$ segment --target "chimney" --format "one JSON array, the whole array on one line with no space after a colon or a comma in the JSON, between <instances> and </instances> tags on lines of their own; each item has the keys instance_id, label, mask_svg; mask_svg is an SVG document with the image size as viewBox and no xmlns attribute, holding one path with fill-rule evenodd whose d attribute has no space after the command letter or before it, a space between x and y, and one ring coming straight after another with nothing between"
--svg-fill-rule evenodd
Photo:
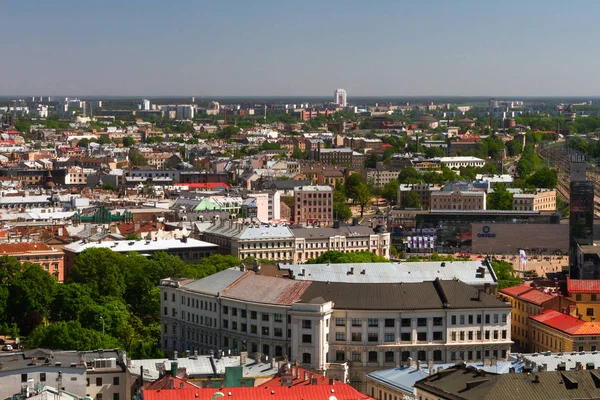
<instances>
[{"instance_id":1,"label":"chimney","mask_svg":"<svg viewBox=\"0 0 600 400\"><path fill-rule=\"evenodd\" d=\"M556 368L557 371L566 371L566 364L563 362L562 362L558 364Z\"/></svg>"},{"instance_id":2,"label":"chimney","mask_svg":"<svg viewBox=\"0 0 600 400\"><path fill-rule=\"evenodd\" d=\"M185 353L185 357L188 358L189 358L191 354L190 350L186 350Z\"/></svg>"},{"instance_id":3,"label":"chimney","mask_svg":"<svg viewBox=\"0 0 600 400\"><path fill-rule=\"evenodd\" d=\"M198 350L196 349L195 348L193 353L195 358L199 357L198 356Z\"/></svg>"},{"instance_id":4,"label":"chimney","mask_svg":"<svg viewBox=\"0 0 600 400\"><path fill-rule=\"evenodd\" d=\"M144 386L143 368L143 366L140 366L140 388L143 388Z\"/></svg>"},{"instance_id":5,"label":"chimney","mask_svg":"<svg viewBox=\"0 0 600 400\"><path fill-rule=\"evenodd\" d=\"M173 359L176 360L178 359L178 351L174 351L173 354Z\"/></svg>"},{"instance_id":6,"label":"chimney","mask_svg":"<svg viewBox=\"0 0 600 400\"><path fill-rule=\"evenodd\" d=\"M592 362L588 362L586 365L586 370L591 370L595 369L595 364Z\"/></svg>"},{"instance_id":7,"label":"chimney","mask_svg":"<svg viewBox=\"0 0 600 400\"><path fill-rule=\"evenodd\" d=\"M308 373L305 371L304 370L303 380L306 381L308 380Z\"/></svg>"},{"instance_id":8,"label":"chimney","mask_svg":"<svg viewBox=\"0 0 600 400\"><path fill-rule=\"evenodd\" d=\"M414 364L413 365L413 361L412 357L408 357L407 362L409 367L413 366Z\"/></svg>"},{"instance_id":9,"label":"chimney","mask_svg":"<svg viewBox=\"0 0 600 400\"><path fill-rule=\"evenodd\" d=\"M178 364L176 361L172 361L174 362L171 362L171 373L172 377L176 377L177 372Z\"/></svg>"},{"instance_id":10,"label":"chimney","mask_svg":"<svg viewBox=\"0 0 600 400\"><path fill-rule=\"evenodd\" d=\"M432 375L434 372L434 365L433 361L429 361L428 363L428 367L429 375Z\"/></svg>"},{"instance_id":11,"label":"chimney","mask_svg":"<svg viewBox=\"0 0 600 400\"><path fill-rule=\"evenodd\" d=\"M582 370L582 363L578 361L577 361L575 366L575 370L578 371Z\"/></svg>"},{"instance_id":12,"label":"chimney","mask_svg":"<svg viewBox=\"0 0 600 400\"><path fill-rule=\"evenodd\" d=\"M421 360L417 360L416 364L416 368L418 371L421 370L421 366L422 366Z\"/></svg>"}]
</instances>

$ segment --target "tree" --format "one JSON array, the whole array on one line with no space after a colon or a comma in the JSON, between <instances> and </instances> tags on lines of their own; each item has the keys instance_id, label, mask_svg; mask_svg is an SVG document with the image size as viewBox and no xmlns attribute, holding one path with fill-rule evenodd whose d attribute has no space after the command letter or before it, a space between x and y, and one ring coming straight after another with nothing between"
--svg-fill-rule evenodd
<instances>
[{"instance_id":1,"label":"tree","mask_svg":"<svg viewBox=\"0 0 600 400\"><path fill-rule=\"evenodd\" d=\"M374 152L370 152L365 159L365 160L364 164L365 168L375 168L377 167L377 163L379 160L378 154Z\"/></svg>"},{"instance_id":2,"label":"tree","mask_svg":"<svg viewBox=\"0 0 600 400\"><path fill-rule=\"evenodd\" d=\"M512 264L504 261L495 260L491 260L491 265L498 279L498 289L503 289L509 287L518 285L522 283L521 279L515 276L514 272L514 268Z\"/></svg>"},{"instance_id":3,"label":"tree","mask_svg":"<svg viewBox=\"0 0 600 400\"><path fill-rule=\"evenodd\" d=\"M102 188L102 190L111 191L116 191L116 187L113 185L109 183L103 183Z\"/></svg>"},{"instance_id":4,"label":"tree","mask_svg":"<svg viewBox=\"0 0 600 400\"><path fill-rule=\"evenodd\" d=\"M366 185L364 179L361 175L357 173L352 173L346 180L344 185L345 193L346 197L354 200L358 196L359 186L361 183Z\"/></svg>"},{"instance_id":5,"label":"tree","mask_svg":"<svg viewBox=\"0 0 600 400\"><path fill-rule=\"evenodd\" d=\"M92 298L90 289L87 285L78 283L67 284L57 285L50 308L50 313L52 320L59 321L78 320L81 312L89 307L94 301Z\"/></svg>"},{"instance_id":6,"label":"tree","mask_svg":"<svg viewBox=\"0 0 600 400\"><path fill-rule=\"evenodd\" d=\"M333 204L333 208L334 218L341 221L345 221L352 217L352 212L348 205L346 203L334 202Z\"/></svg>"},{"instance_id":7,"label":"tree","mask_svg":"<svg viewBox=\"0 0 600 400\"><path fill-rule=\"evenodd\" d=\"M367 208L371 203L371 199L372 195L370 187L363 182L360 182L356 188L356 196L352 199L360 206L361 214L361 218L364 214L364 210L366 206Z\"/></svg>"},{"instance_id":8,"label":"tree","mask_svg":"<svg viewBox=\"0 0 600 400\"><path fill-rule=\"evenodd\" d=\"M497 183L493 187L493 193L488 194L486 203L487 209L492 210L513 210L513 195L508 191L504 185Z\"/></svg>"},{"instance_id":9,"label":"tree","mask_svg":"<svg viewBox=\"0 0 600 400\"><path fill-rule=\"evenodd\" d=\"M424 152L427 158L443 157L446 156L446 153L442 148L438 147L427 147Z\"/></svg>"},{"instance_id":10,"label":"tree","mask_svg":"<svg viewBox=\"0 0 600 400\"><path fill-rule=\"evenodd\" d=\"M134 145L135 144L135 140L130 136L128 136L123 138L123 146L126 147L130 147Z\"/></svg>"},{"instance_id":11,"label":"tree","mask_svg":"<svg viewBox=\"0 0 600 400\"><path fill-rule=\"evenodd\" d=\"M125 291L126 285L123 271L126 260L126 256L105 248L89 248L78 254L73 267L71 281L86 284L90 289L93 297L107 296L122 297Z\"/></svg>"},{"instance_id":12,"label":"tree","mask_svg":"<svg viewBox=\"0 0 600 400\"><path fill-rule=\"evenodd\" d=\"M334 250L323 252L319 257L307 260L306 264L327 264L350 263L363 263L386 262L392 262L383 256L379 256L369 251L362 251L351 253L346 253Z\"/></svg>"},{"instance_id":13,"label":"tree","mask_svg":"<svg viewBox=\"0 0 600 400\"><path fill-rule=\"evenodd\" d=\"M86 148L89 147L90 141L88 138L82 138L77 142L77 146Z\"/></svg>"},{"instance_id":14,"label":"tree","mask_svg":"<svg viewBox=\"0 0 600 400\"><path fill-rule=\"evenodd\" d=\"M144 166L148 164L147 160L138 149L132 148L131 148L128 153L128 158L132 165L137 166Z\"/></svg>"},{"instance_id":15,"label":"tree","mask_svg":"<svg viewBox=\"0 0 600 400\"><path fill-rule=\"evenodd\" d=\"M558 178L557 175L557 170L548 167L544 167L534 172L526 181L529 184L538 188L556 188Z\"/></svg>"},{"instance_id":16,"label":"tree","mask_svg":"<svg viewBox=\"0 0 600 400\"><path fill-rule=\"evenodd\" d=\"M404 184L409 184L420 183L424 182L423 175L412 166L408 166L401 169L398 179L399 183Z\"/></svg>"},{"instance_id":17,"label":"tree","mask_svg":"<svg viewBox=\"0 0 600 400\"><path fill-rule=\"evenodd\" d=\"M397 180L393 180L384 185L380 195L390 203L395 203L397 199L398 194L399 184Z\"/></svg>"},{"instance_id":18,"label":"tree","mask_svg":"<svg viewBox=\"0 0 600 400\"><path fill-rule=\"evenodd\" d=\"M420 198L417 192L413 191L409 191L402 194L402 206L406 208L421 208L422 206L420 202Z\"/></svg>"},{"instance_id":19,"label":"tree","mask_svg":"<svg viewBox=\"0 0 600 400\"><path fill-rule=\"evenodd\" d=\"M38 348L72 350L90 350L108 348L120 348L124 345L117 339L93 329L83 327L79 321L59 321L46 326L38 326L28 337L25 346L30 349Z\"/></svg>"},{"instance_id":20,"label":"tree","mask_svg":"<svg viewBox=\"0 0 600 400\"><path fill-rule=\"evenodd\" d=\"M230 125L228 125L221 129L217 134L217 136L224 138L229 138L232 136L239 134L240 130L240 128L236 126Z\"/></svg>"}]
</instances>

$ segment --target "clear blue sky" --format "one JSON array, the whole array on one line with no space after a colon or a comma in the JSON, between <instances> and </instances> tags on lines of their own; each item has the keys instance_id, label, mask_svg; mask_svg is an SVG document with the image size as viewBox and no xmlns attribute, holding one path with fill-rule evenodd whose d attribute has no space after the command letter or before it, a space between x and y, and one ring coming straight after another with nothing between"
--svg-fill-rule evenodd
<instances>
[{"instance_id":1,"label":"clear blue sky","mask_svg":"<svg viewBox=\"0 0 600 400\"><path fill-rule=\"evenodd\" d=\"M351 95L460 95L505 96L600 95L600 56L598 52L600 1L533 0L507 1L481 0L363 1L307 0L240 1L234 0L191 1L183 0L76 0L30 1L2 1L0 95L280 95L284 96L331 95L336 87L343 87Z\"/></svg>"}]
</instances>

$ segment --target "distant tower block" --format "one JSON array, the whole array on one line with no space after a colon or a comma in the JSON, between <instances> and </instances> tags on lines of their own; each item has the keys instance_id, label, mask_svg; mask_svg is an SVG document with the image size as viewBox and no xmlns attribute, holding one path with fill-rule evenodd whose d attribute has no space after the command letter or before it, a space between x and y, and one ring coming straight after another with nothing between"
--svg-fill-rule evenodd
<instances>
[{"instance_id":1,"label":"distant tower block","mask_svg":"<svg viewBox=\"0 0 600 400\"><path fill-rule=\"evenodd\" d=\"M346 107L347 105L347 95L345 90L339 88L334 91L334 100L335 104L341 107Z\"/></svg>"}]
</instances>

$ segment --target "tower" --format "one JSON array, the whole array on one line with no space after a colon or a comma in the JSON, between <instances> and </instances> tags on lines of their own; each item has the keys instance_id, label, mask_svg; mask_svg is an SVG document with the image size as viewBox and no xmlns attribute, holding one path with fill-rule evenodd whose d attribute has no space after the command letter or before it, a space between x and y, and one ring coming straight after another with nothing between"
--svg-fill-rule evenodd
<instances>
[{"instance_id":1,"label":"tower","mask_svg":"<svg viewBox=\"0 0 600 400\"><path fill-rule=\"evenodd\" d=\"M346 107L347 105L347 98L346 91L343 89L337 88L334 92L334 103L339 106L342 107Z\"/></svg>"},{"instance_id":2,"label":"tower","mask_svg":"<svg viewBox=\"0 0 600 400\"><path fill-rule=\"evenodd\" d=\"M586 162L585 155L575 153L571 155L570 164L570 195L569 236L569 259L570 277L573 279L589 279L594 277L593 270L589 271L584 268L583 257L580 256L579 245L593 245L594 198L594 183L587 180L586 173Z\"/></svg>"}]
</instances>

